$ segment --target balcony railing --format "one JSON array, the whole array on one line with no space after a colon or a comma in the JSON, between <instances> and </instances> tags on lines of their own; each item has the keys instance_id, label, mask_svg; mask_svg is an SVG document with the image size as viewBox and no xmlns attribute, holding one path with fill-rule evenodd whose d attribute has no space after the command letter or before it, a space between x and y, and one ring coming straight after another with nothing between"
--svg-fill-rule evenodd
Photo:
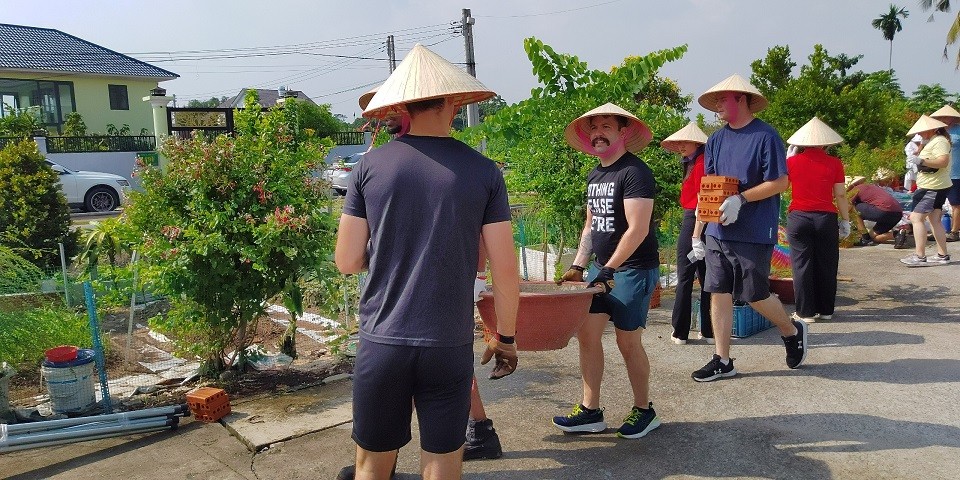
<instances>
[{"instance_id":1,"label":"balcony railing","mask_svg":"<svg viewBox=\"0 0 960 480\"><path fill-rule=\"evenodd\" d=\"M364 132L352 131L341 131L339 132L333 132L328 135L335 144L340 145L365 145L364 136Z\"/></svg>"}]
</instances>

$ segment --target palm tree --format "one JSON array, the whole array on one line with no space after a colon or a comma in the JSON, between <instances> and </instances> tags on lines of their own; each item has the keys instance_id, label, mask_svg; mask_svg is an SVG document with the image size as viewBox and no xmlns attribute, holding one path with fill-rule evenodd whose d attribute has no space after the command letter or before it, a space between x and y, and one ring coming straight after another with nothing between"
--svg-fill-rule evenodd
<instances>
[{"instance_id":1,"label":"palm tree","mask_svg":"<svg viewBox=\"0 0 960 480\"><path fill-rule=\"evenodd\" d=\"M892 72L892 53L893 41L896 33L902 31L902 25L900 18L907 18L909 14L905 7L897 7L891 3L889 12L880 16L872 21L872 26L882 32L884 38L890 42L889 64L889 68Z\"/></svg>"},{"instance_id":2,"label":"palm tree","mask_svg":"<svg viewBox=\"0 0 960 480\"><path fill-rule=\"evenodd\" d=\"M948 47L956 43L960 40L960 12L954 19L946 35L946 42L943 53L944 59L948 58ZM935 12L950 12L950 0L920 0L920 5L923 11L930 11L931 9ZM956 65L960 69L960 51L955 59ZM933 12L927 20L929 22L933 22Z\"/></svg>"}]
</instances>

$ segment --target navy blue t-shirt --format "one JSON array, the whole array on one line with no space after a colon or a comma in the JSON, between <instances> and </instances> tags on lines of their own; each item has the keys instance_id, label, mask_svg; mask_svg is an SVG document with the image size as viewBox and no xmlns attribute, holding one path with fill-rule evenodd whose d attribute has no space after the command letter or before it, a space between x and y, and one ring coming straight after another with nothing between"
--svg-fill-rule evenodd
<instances>
[{"instance_id":1,"label":"navy blue t-shirt","mask_svg":"<svg viewBox=\"0 0 960 480\"><path fill-rule=\"evenodd\" d=\"M775 180L787 174L785 148L780 136L773 127L758 119L754 119L741 129L734 129L727 125L712 134L705 145L704 157L706 174L735 177L739 179L739 191L744 191L767 181ZM737 221L727 226L712 222L707 225L706 234L718 239L763 244L776 244L779 218L780 194L755 202L749 202L742 206Z\"/></svg>"},{"instance_id":2,"label":"navy blue t-shirt","mask_svg":"<svg viewBox=\"0 0 960 480\"><path fill-rule=\"evenodd\" d=\"M511 220L504 178L495 163L460 141L447 137L422 137L408 134L366 154L354 169L343 210L343 214L366 219L370 230L369 271L360 298L360 335L370 341L387 344L434 347L462 346L474 341L473 288L479 251L479 239L483 225Z\"/></svg>"},{"instance_id":3,"label":"navy blue t-shirt","mask_svg":"<svg viewBox=\"0 0 960 480\"><path fill-rule=\"evenodd\" d=\"M623 205L626 198L655 198L656 184L652 171L647 164L633 154L628 152L611 165L606 167L599 165L587 175L587 205L592 214L591 235L592 249L601 265L609 261L628 226ZM637 248L621 267L646 269L657 268L659 264L658 244L651 216L648 234Z\"/></svg>"}]
</instances>

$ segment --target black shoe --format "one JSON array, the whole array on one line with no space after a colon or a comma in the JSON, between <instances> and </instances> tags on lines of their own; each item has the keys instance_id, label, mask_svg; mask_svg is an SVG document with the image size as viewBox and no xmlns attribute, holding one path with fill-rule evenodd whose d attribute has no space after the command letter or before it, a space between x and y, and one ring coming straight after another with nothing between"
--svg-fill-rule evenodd
<instances>
[{"instance_id":1,"label":"black shoe","mask_svg":"<svg viewBox=\"0 0 960 480\"><path fill-rule=\"evenodd\" d=\"M792 322L798 333L790 337L781 337L784 343L786 351L786 362L788 367L792 369L798 368L805 361L807 353L808 327L806 323L793 320Z\"/></svg>"},{"instance_id":2,"label":"black shoe","mask_svg":"<svg viewBox=\"0 0 960 480\"><path fill-rule=\"evenodd\" d=\"M466 439L464 451L464 461L479 459L493 459L500 458L503 454L501 444L491 419L487 419L482 421L475 421L470 418L466 433Z\"/></svg>"},{"instance_id":3,"label":"black shoe","mask_svg":"<svg viewBox=\"0 0 960 480\"><path fill-rule=\"evenodd\" d=\"M700 369L692 373L691 376L695 381L702 382L707 382L722 378L735 376L737 372L734 366L732 357L726 365L722 364L720 355L714 354L710 362Z\"/></svg>"},{"instance_id":4,"label":"black shoe","mask_svg":"<svg viewBox=\"0 0 960 480\"><path fill-rule=\"evenodd\" d=\"M903 229L899 229L895 234L894 247L896 249L901 249L908 248L907 243L908 234L907 231Z\"/></svg>"},{"instance_id":5,"label":"black shoe","mask_svg":"<svg viewBox=\"0 0 960 480\"><path fill-rule=\"evenodd\" d=\"M555 416L552 423L558 428L565 432L572 433L596 433L603 432L606 428L603 415L603 408L589 410L581 404L577 404L573 408L571 413L565 416Z\"/></svg>"},{"instance_id":6,"label":"black shoe","mask_svg":"<svg viewBox=\"0 0 960 480\"><path fill-rule=\"evenodd\" d=\"M855 244L858 246L875 246L878 244L871 239L872 238L867 237L863 237Z\"/></svg>"},{"instance_id":7,"label":"black shoe","mask_svg":"<svg viewBox=\"0 0 960 480\"><path fill-rule=\"evenodd\" d=\"M949 242L955 242L960 241L960 232L947 232L946 237L946 241Z\"/></svg>"},{"instance_id":8,"label":"black shoe","mask_svg":"<svg viewBox=\"0 0 960 480\"><path fill-rule=\"evenodd\" d=\"M348 465L350 466L343 467L337 475L335 480L354 480L355 476L355 465ZM396 470L396 460L393 469L392 469L390 478L393 479L395 478Z\"/></svg>"}]
</instances>

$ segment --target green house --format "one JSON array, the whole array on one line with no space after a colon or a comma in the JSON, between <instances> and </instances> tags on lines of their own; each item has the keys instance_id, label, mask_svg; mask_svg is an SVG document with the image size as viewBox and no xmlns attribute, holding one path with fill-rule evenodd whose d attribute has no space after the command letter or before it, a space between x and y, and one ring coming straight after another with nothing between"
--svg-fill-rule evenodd
<instances>
[{"instance_id":1,"label":"green house","mask_svg":"<svg viewBox=\"0 0 960 480\"><path fill-rule=\"evenodd\" d=\"M81 113L89 133L106 133L109 123L119 128L128 124L133 135L145 129L153 134L152 106L141 100L161 82L178 78L176 74L54 29L4 24L0 24L0 115L8 115L8 108L21 109L35 106L40 107L42 119L51 132L61 133L67 114L75 111Z\"/></svg>"}]
</instances>

